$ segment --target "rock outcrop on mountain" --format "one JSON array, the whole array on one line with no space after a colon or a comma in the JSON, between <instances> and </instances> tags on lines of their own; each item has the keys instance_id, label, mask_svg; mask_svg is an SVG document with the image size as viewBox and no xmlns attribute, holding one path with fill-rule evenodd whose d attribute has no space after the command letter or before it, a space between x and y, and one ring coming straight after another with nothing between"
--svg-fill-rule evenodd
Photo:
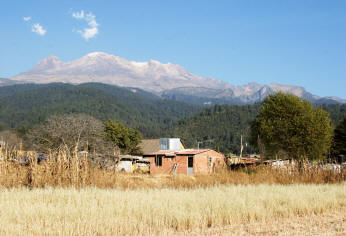
<instances>
[{"instance_id":1,"label":"rock outcrop on mountain","mask_svg":"<svg viewBox=\"0 0 346 236\"><path fill-rule=\"evenodd\" d=\"M168 99L172 99L198 104L212 105L217 104L226 104L237 105L250 104L262 101L267 95L279 92L279 91L292 94L310 101L314 103L346 103L346 101L337 97L320 97L307 92L303 87L295 86L289 86L276 84L268 85L262 85L255 83L250 83L242 86L237 86L227 89L218 89L196 88L192 90L189 88L177 88L164 91L161 96Z\"/></svg>"}]
</instances>

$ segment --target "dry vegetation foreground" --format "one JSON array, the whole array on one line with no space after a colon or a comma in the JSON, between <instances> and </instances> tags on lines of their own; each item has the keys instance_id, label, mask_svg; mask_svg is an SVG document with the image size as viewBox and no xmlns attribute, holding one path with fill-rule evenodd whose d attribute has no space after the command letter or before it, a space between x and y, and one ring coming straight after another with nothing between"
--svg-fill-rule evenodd
<instances>
[{"instance_id":1,"label":"dry vegetation foreground","mask_svg":"<svg viewBox=\"0 0 346 236\"><path fill-rule=\"evenodd\" d=\"M0 194L0 235L45 235L49 234L58 235L132 235L203 234L209 235L254 234L309 234L314 232L318 234L345 234L346 183L340 184L325 184L261 185L222 185L203 188L185 189L173 189L169 188L155 189L104 189L88 187L79 189L71 188L45 188L41 189L15 188L3 188ZM318 230L320 224L324 231Z\"/></svg>"},{"instance_id":2,"label":"dry vegetation foreground","mask_svg":"<svg viewBox=\"0 0 346 236\"><path fill-rule=\"evenodd\" d=\"M310 214L303 216L299 216L287 218L273 218L269 221L265 221L249 223L239 223L224 227L217 227L201 230L197 230L185 232L174 233L174 235L181 236L186 235L192 236L209 235L281 235L340 235L344 236L346 233L346 209L320 214ZM173 233L169 233L168 234L173 235Z\"/></svg>"}]
</instances>

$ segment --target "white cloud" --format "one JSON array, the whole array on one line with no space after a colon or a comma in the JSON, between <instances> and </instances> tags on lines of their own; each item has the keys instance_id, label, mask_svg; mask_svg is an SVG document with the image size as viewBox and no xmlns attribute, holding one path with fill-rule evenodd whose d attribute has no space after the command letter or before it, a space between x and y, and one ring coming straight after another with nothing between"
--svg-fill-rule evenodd
<instances>
[{"instance_id":1,"label":"white cloud","mask_svg":"<svg viewBox=\"0 0 346 236\"><path fill-rule=\"evenodd\" d=\"M85 15L84 10L79 11L81 12L74 12L72 13L72 17L79 20L83 20L86 21L89 27L82 30L78 30L77 32L81 34L82 37L86 40L87 40L94 37L97 33L98 35L98 24L96 21L96 16L90 12L86 14Z\"/></svg>"},{"instance_id":2,"label":"white cloud","mask_svg":"<svg viewBox=\"0 0 346 236\"><path fill-rule=\"evenodd\" d=\"M31 17L29 16L27 17L23 17L23 20L26 21L30 21L31 19Z\"/></svg>"},{"instance_id":3,"label":"white cloud","mask_svg":"<svg viewBox=\"0 0 346 236\"><path fill-rule=\"evenodd\" d=\"M90 38L94 37L98 32L98 28L94 27L95 28L85 28L84 31L80 32L82 31L79 31L84 39L88 40Z\"/></svg>"},{"instance_id":4,"label":"white cloud","mask_svg":"<svg viewBox=\"0 0 346 236\"><path fill-rule=\"evenodd\" d=\"M95 19L96 18L95 15L93 15L90 11L85 17L85 19L88 23L89 26L93 27L93 28L98 26L98 25Z\"/></svg>"},{"instance_id":5,"label":"white cloud","mask_svg":"<svg viewBox=\"0 0 346 236\"><path fill-rule=\"evenodd\" d=\"M72 13L72 17L78 19L83 19L84 17L84 12L82 9L81 12L76 12Z\"/></svg>"},{"instance_id":6,"label":"white cloud","mask_svg":"<svg viewBox=\"0 0 346 236\"><path fill-rule=\"evenodd\" d=\"M42 29L44 28L38 23L36 23L32 25L32 32L34 32L42 36L44 36L46 33L46 29Z\"/></svg>"}]
</instances>

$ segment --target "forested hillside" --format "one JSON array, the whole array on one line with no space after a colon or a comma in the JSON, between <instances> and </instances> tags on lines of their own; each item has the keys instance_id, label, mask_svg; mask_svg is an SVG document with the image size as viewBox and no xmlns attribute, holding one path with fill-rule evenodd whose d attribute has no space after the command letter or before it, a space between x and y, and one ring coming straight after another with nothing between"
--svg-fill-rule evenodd
<instances>
[{"instance_id":1,"label":"forested hillside","mask_svg":"<svg viewBox=\"0 0 346 236\"><path fill-rule=\"evenodd\" d=\"M4 128L14 128L27 127L41 122L51 115L61 114L82 113L91 115L101 120L113 119L121 122L128 126L138 128L145 137L160 137L166 126L187 116L201 111L201 107L184 103L159 98L152 94L136 89L130 89L101 84L93 83L78 85L55 83L44 85L35 85L31 84L0 87L0 125Z\"/></svg>"},{"instance_id":2,"label":"forested hillside","mask_svg":"<svg viewBox=\"0 0 346 236\"><path fill-rule=\"evenodd\" d=\"M346 104L323 104L319 105L316 106L318 106L329 113L332 124L332 127L335 128L343 118L346 113Z\"/></svg>"},{"instance_id":3,"label":"forested hillside","mask_svg":"<svg viewBox=\"0 0 346 236\"><path fill-rule=\"evenodd\" d=\"M194 115L178 122L171 130L172 136L181 137L188 147L197 147L197 142L203 142L198 145L201 147L209 147L218 149L223 152L227 153L230 152L239 154L240 150L240 143L241 135L243 136L244 152L246 153L250 153L254 151L253 147L245 144L249 143L248 139L250 134L250 125L257 115L261 104L256 104L252 105L239 106L217 105L203 110L200 114ZM330 114L332 125L334 127L341 121L346 111L346 105L332 104L327 105L319 105Z\"/></svg>"},{"instance_id":4,"label":"forested hillside","mask_svg":"<svg viewBox=\"0 0 346 236\"><path fill-rule=\"evenodd\" d=\"M28 84L0 87L0 130L8 128L14 129L21 128L26 128L42 122L49 116L54 115L77 113L85 113L103 121L111 119L121 122L129 127L137 128L145 138L169 137L181 137L188 147L197 147L197 142L201 142L198 146L216 148L223 152L239 153L241 135L243 135L244 147L244 152L253 152L252 146L247 145L250 125L257 115L260 104L240 106L218 105L204 109L199 106L161 98L155 95L136 88L125 88L97 83L91 83L76 85L56 83L43 85ZM332 121L332 126L335 127L342 118L346 111L346 105L330 104L320 106L329 113Z\"/></svg>"},{"instance_id":5,"label":"forested hillside","mask_svg":"<svg viewBox=\"0 0 346 236\"><path fill-rule=\"evenodd\" d=\"M259 104L253 105L237 106L221 105L217 105L202 111L201 113L185 119L177 123L172 132L176 136L180 136L188 147L197 147L197 142L203 142L199 144L200 149L209 147L218 149L223 152L227 153L229 152L238 153L240 148L240 143L241 135L243 135L244 146L246 145L248 137L250 133L250 124L255 118L258 112ZM248 145L244 151L252 152L252 148Z\"/></svg>"}]
</instances>

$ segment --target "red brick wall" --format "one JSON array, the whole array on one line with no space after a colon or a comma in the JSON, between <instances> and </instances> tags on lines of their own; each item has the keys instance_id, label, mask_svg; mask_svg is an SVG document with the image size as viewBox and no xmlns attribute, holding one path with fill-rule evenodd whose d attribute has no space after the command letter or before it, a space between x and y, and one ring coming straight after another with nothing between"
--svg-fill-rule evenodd
<instances>
[{"instance_id":1,"label":"red brick wall","mask_svg":"<svg viewBox=\"0 0 346 236\"><path fill-rule=\"evenodd\" d=\"M177 165L177 169L176 173L181 174L187 174L187 168L188 160L187 156L177 156L176 158L178 166Z\"/></svg>"},{"instance_id":2,"label":"red brick wall","mask_svg":"<svg viewBox=\"0 0 346 236\"><path fill-rule=\"evenodd\" d=\"M194 165L194 175L201 174L205 174L212 173L216 169L225 166L225 159L224 155L215 151L212 150L195 155L193 163ZM178 164L177 169L175 173L180 174L187 174L188 156L180 156L172 157L168 157L162 156L162 166L155 166L155 157L148 157L150 160L150 174L168 174L172 173L173 167L176 162ZM212 164L210 166L209 157L213 157L212 160Z\"/></svg>"},{"instance_id":3,"label":"red brick wall","mask_svg":"<svg viewBox=\"0 0 346 236\"><path fill-rule=\"evenodd\" d=\"M194 156L194 175L199 174L208 174L209 172L208 164L209 162L206 156L201 154L204 154L202 153Z\"/></svg>"},{"instance_id":4,"label":"red brick wall","mask_svg":"<svg viewBox=\"0 0 346 236\"><path fill-rule=\"evenodd\" d=\"M185 156L177 156L173 158L169 157L163 157L162 160L162 166L156 166L155 163L155 157L149 157L150 161L150 173L153 174L168 174L172 173L173 167L176 162L178 165L176 171L176 173L181 174L187 174L187 157Z\"/></svg>"}]
</instances>

